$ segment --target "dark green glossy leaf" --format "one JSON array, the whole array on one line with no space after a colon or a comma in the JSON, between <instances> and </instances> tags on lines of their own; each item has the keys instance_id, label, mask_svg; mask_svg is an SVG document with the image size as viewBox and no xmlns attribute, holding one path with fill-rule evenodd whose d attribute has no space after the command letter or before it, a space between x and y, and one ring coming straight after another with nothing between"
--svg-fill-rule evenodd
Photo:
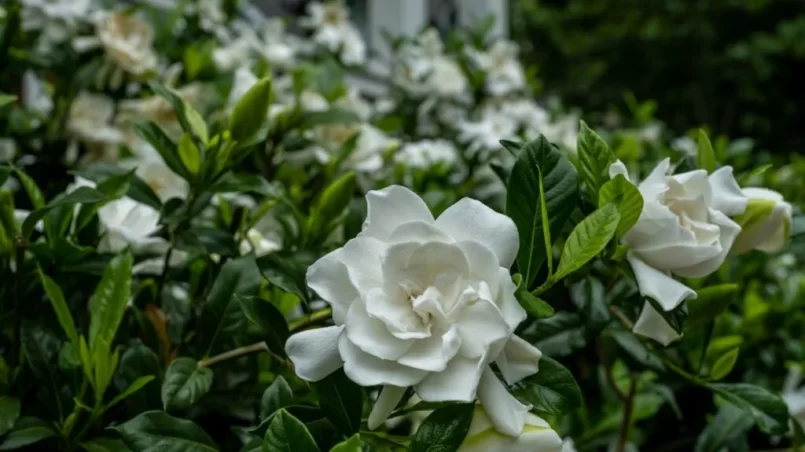
<instances>
[{"instance_id":1,"label":"dark green glossy leaf","mask_svg":"<svg viewBox=\"0 0 805 452\"><path fill-rule=\"evenodd\" d=\"M0 437L4 435L12 429L20 415L21 406L20 404L20 400L16 398L3 395L4 396L0 396Z\"/></svg>"},{"instance_id":2,"label":"dark green glossy leaf","mask_svg":"<svg viewBox=\"0 0 805 452\"><path fill-rule=\"evenodd\" d=\"M614 155L605 141L583 121L581 120L577 146L577 154L579 159L581 176L594 200L597 200L598 192L601 186L604 185L609 178L609 167L615 160Z\"/></svg>"},{"instance_id":3,"label":"dark green glossy leaf","mask_svg":"<svg viewBox=\"0 0 805 452\"><path fill-rule=\"evenodd\" d=\"M319 406L327 418L345 435L350 435L359 432L363 405L363 391L359 386L346 377L343 370L339 369L320 381L311 384L319 396Z\"/></svg>"},{"instance_id":4,"label":"dark green glossy leaf","mask_svg":"<svg viewBox=\"0 0 805 452\"><path fill-rule=\"evenodd\" d=\"M163 406L166 411L180 411L188 409L210 390L213 382L213 373L211 369L204 367L199 367L197 361L186 357L180 357L173 361L166 371L161 391Z\"/></svg>"},{"instance_id":5,"label":"dark green glossy leaf","mask_svg":"<svg viewBox=\"0 0 805 452\"><path fill-rule=\"evenodd\" d=\"M426 418L418 429L414 438L409 447L409 452L453 452L458 450L468 433L474 412L474 403L462 403L440 408L434 411Z\"/></svg>"},{"instance_id":6,"label":"dark green glossy leaf","mask_svg":"<svg viewBox=\"0 0 805 452\"><path fill-rule=\"evenodd\" d=\"M704 429L696 441L694 452L717 452L721 451L736 439L743 436L751 428L754 423L751 416L747 416L744 410L730 403L726 403L719 410L710 422Z\"/></svg>"},{"instance_id":7,"label":"dark green glossy leaf","mask_svg":"<svg viewBox=\"0 0 805 452\"><path fill-rule=\"evenodd\" d=\"M90 452L132 452L120 439L102 438L98 438L88 441L82 442L80 445L85 451Z\"/></svg>"},{"instance_id":8,"label":"dark green glossy leaf","mask_svg":"<svg viewBox=\"0 0 805 452\"><path fill-rule=\"evenodd\" d=\"M294 394L287 382L282 376L277 376L270 386L264 392L261 398L260 407L260 419L263 420L278 410L289 406L293 404Z\"/></svg>"},{"instance_id":9,"label":"dark green glossy leaf","mask_svg":"<svg viewBox=\"0 0 805 452\"><path fill-rule=\"evenodd\" d=\"M583 398L580 390L571 373L563 366L549 357L543 356L539 362L539 372L519 382L512 386L512 392L519 399L527 404L531 404L536 412L551 415L556 415L569 412L583 405Z\"/></svg>"},{"instance_id":10,"label":"dark green glossy leaf","mask_svg":"<svg viewBox=\"0 0 805 452\"><path fill-rule=\"evenodd\" d=\"M91 311L90 309L89 347L94 352L98 348L100 341L111 345L122 320L131 296L131 285L133 258L132 254L126 252L115 257L110 261L105 270L102 278L95 290L90 300Z\"/></svg>"},{"instance_id":11,"label":"dark green glossy leaf","mask_svg":"<svg viewBox=\"0 0 805 452\"><path fill-rule=\"evenodd\" d=\"M0 451L13 450L38 443L43 440L57 436L56 432L51 425L40 419L32 417L22 417L16 423L13 429L4 437L0 443ZM53 450L45 448L41 450Z\"/></svg>"},{"instance_id":12,"label":"dark green glossy leaf","mask_svg":"<svg viewBox=\"0 0 805 452\"><path fill-rule=\"evenodd\" d=\"M787 406L779 394L774 393L762 387L746 383L736 383L732 384L722 383L713 383L708 385L715 392L753 417L758 426L763 432L776 435L788 432L788 422L789 418Z\"/></svg>"},{"instance_id":13,"label":"dark green glossy leaf","mask_svg":"<svg viewBox=\"0 0 805 452\"><path fill-rule=\"evenodd\" d=\"M77 204L89 204L101 202L107 199L106 195L95 189L87 187L80 187L75 190L60 196L41 208L33 211L27 216L22 225L22 234L26 237L30 236L37 222L44 218L47 213L53 209L62 206L71 206Z\"/></svg>"},{"instance_id":14,"label":"dark green glossy leaf","mask_svg":"<svg viewBox=\"0 0 805 452\"><path fill-rule=\"evenodd\" d=\"M210 437L197 425L191 421L177 418L161 411L150 411L141 414L117 426L113 427L121 436L126 445L134 452L154 451L167 452L216 452L220 450Z\"/></svg>"},{"instance_id":15,"label":"dark green glossy leaf","mask_svg":"<svg viewBox=\"0 0 805 452\"><path fill-rule=\"evenodd\" d=\"M319 450L312 436L303 423L289 413L284 409L280 409L273 418L265 435L263 450L266 452L318 452Z\"/></svg>"},{"instance_id":16,"label":"dark green glossy leaf","mask_svg":"<svg viewBox=\"0 0 805 452\"><path fill-rule=\"evenodd\" d=\"M248 320L258 326L262 332L267 346L273 352L285 358L286 354L284 348L286 342L290 334L287 324L284 317L280 311L268 301L254 297L243 297L237 296L236 300Z\"/></svg>"}]
</instances>

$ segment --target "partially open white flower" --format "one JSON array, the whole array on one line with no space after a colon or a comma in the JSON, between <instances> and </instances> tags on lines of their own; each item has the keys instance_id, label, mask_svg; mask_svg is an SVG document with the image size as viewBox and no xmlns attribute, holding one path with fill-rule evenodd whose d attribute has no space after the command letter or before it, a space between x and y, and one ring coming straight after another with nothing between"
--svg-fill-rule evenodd
<instances>
[{"instance_id":1,"label":"partially open white flower","mask_svg":"<svg viewBox=\"0 0 805 452\"><path fill-rule=\"evenodd\" d=\"M156 69L157 65L157 55L153 48L154 32L150 25L134 16L119 12L114 12L107 15L97 26L96 32L101 44L105 50L108 57L127 72L139 76Z\"/></svg>"},{"instance_id":2,"label":"partially open white flower","mask_svg":"<svg viewBox=\"0 0 805 452\"><path fill-rule=\"evenodd\" d=\"M526 86L525 74L522 66L518 58L518 47L515 43L505 40L497 40L487 51L468 50L468 54L478 67L486 73L485 89L491 96L503 96L520 91Z\"/></svg>"},{"instance_id":3,"label":"partially open white flower","mask_svg":"<svg viewBox=\"0 0 805 452\"><path fill-rule=\"evenodd\" d=\"M746 208L747 202L732 174L732 167L722 167L708 176L706 171L700 170L669 176L670 160L665 158L638 187L643 198L644 206L638 221L624 236L622 242L629 246L627 258L634 272L641 294L656 300L665 311L673 310L686 299L696 297L696 292L673 278L671 274L684 277L704 277L715 271L724 261L741 229L729 216L740 215ZM634 327L634 332L654 339L666 345L680 337L647 301ZM622 174L628 178L625 166L619 161L610 166L610 176Z\"/></svg>"},{"instance_id":4,"label":"partially open white flower","mask_svg":"<svg viewBox=\"0 0 805 452\"><path fill-rule=\"evenodd\" d=\"M369 417L369 428L375 428L386 419L410 385L424 401L472 401L478 398L498 432L517 437L522 431L528 409L513 397L489 366L494 361L507 383L511 384L537 372L541 352L512 333L527 315L514 296L515 288L508 270L518 250L518 231L511 219L472 199L462 199L435 219L422 199L405 187L391 186L367 194L367 218L361 233L340 248L324 256L308 269L307 284L332 306L334 326L310 330L292 335L285 347L301 378L315 382L343 366L347 377L363 386L385 386Z\"/></svg>"},{"instance_id":5,"label":"partially open white flower","mask_svg":"<svg viewBox=\"0 0 805 452\"><path fill-rule=\"evenodd\" d=\"M764 188L745 188L741 191L750 199L746 211L734 219L742 226L742 231L736 240L732 250L733 253L738 254L754 249L769 253L776 253L783 249L789 237L792 223L792 206L784 200L780 193Z\"/></svg>"},{"instance_id":6,"label":"partially open white flower","mask_svg":"<svg viewBox=\"0 0 805 452\"><path fill-rule=\"evenodd\" d=\"M457 452L492 452L496 451L515 452L564 452L562 439L558 435L545 420L531 413L526 413L525 424L520 435L516 437L503 435L496 431L482 406L476 406L471 424L467 435L459 448Z\"/></svg>"}]
</instances>

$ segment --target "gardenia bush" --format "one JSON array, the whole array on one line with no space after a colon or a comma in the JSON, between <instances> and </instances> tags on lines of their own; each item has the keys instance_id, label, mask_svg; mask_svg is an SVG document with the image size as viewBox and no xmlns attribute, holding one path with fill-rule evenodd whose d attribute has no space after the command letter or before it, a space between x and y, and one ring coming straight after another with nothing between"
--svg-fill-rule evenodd
<instances>
[{"instance_id":1,"label":"gardenia bush","mask_svg":"<svg viewBox=\"0 0 805 452\"><path fill-rule=\"evenodd\" d=\"M800 264L802 224L795 164L755 166L745 142L709 138L703 129L673 141L646 105L633 104L633 121L603 122L598 133L554 100L534 101L541 88L533 70L522 67L514 43L487 37L488 23L443 37L434 29L396 40L384 73L370 68L368 50L343 3L313 3L299 20L267 19L244 1L153 2L125 8L92 0L23 0L4 5L0 13L0 295L3 304L0 370L0 450L173 451L577 451L678 450L715 451L805 444L800 363L805 361Z\"/></svg>"}]
</instances>

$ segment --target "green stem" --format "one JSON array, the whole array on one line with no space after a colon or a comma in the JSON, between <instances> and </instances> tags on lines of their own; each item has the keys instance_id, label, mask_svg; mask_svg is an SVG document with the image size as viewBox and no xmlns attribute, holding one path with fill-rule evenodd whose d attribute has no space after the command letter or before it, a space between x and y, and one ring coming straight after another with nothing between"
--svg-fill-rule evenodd
<instances>
[{"instance_id":1,"label":"green stem","mask_svg":"<svg viewBox=\"0 0 805 452\"><path fill-rule=\"evenodd\" d=\"M637 385L637 379L632 375L630 378L630 384L628 393L624 402L624 413L619 433L618 440L615 452L623 452L626 450L626 446L632 421L632 416Z\"/></svg>"},{"instance_id":2,"label":"green stem","mask_svg":"<svg viewBox=\"0 0 805 452\"><path fill-rule=\"evenodd\" d=\"M241 357L249 354L261 352L267 352L272 354L275 358L279 358L282 362L284 360L271 353L267 346L265 342L261 341L254 344L237 348L212 357L198 362L198 367L209 367L224 361Z\"/></svg>"},{"instance_id":3,"label":"green stem","mask_svg":"<svg viewBox=\"0 0 805 452\"><path fill-rule=\"evenodd\" d=\"M22 323L21 308L23 301L23 286L24 282L23 273L23 268L27 244L27 240L19 233L16 238L15 259L14 305L13 310L14 324L11 357L10 361L13 367L20 364L21 330Z\"/></svg>"},{"instance_id":4,"label":"green stem","mask_svg":"<svg viewBox=\"0 0 805 452\"><path fill-rule=\"evenodd\" d=\"M295 321L289 325L289 331L293 333L303 329L307 327L323 323L330 319L332 316L332 308L325 308Z\"/></svg>"}]
</instances>

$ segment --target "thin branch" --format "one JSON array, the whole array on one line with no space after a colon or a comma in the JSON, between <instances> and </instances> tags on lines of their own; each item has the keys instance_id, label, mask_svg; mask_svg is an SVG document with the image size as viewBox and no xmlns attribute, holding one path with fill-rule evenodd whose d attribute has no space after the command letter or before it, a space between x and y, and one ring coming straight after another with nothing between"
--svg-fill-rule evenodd
<instances>
[{"instance_id":1,"label":"thin branch","mask_svg":"<svg viewBox=\"0 0 805 452\"><path fill-rule=\"evenodd\" d=\"M610 306L610 310L618 319L623 326L627 329L631 331L634 326L633 322L625 315L622 310L615 306Z\"/></svg>"},{"instance_id":2,"label":"thin branch","mask_svg":"<svg viewBox=\"0 0 805 452\"><path fill-rule=\"evenodd\" d=\"M332 318L332 308L326 308L321 310L317 311L294 322L289 325L289 331L292 333L297 332L308 327L325 323Z\"/></svg>"},{"instance_id":3,"label":"thin branch","mask_svg":"<svg viewBox=\"0 0 805 452\"><path fill-rule=\"evenodd\" d=\"M265 342L261 341L250 345L237 348L198 362L198 367L209 367L218 363L232 359L238 358L249 354L261 352L267 352L284 362L285 360L274 355L268 348Z\"/></svg>"},{"instance_id":4,"label":"thin branch","mask_svg":"<svg viewBox=\"0 0 805 452\"><path fill-rule=\"evenodd\" d=\"M596 350L600 361L604 369L604 372L607 382L612 389L618 399L623 403L627 403L627 397L620 389L617 385L612 374L612 366L607 357L602 341L598 340L596 344Z\"/></svg>"},{"instance_id":5,"label":"thin branch","mask_svg":"<svg viewBox=\"0 0 805 452\"><path fill-rule=\"evenodd\" d=\"M625 402L623 418L619 433L618 440L615 452L625 452L632 420L632 416L634 403L634 399L636 392L637 384L637 380L634 376L630 376L630 385L628 394Z\"/></svg>"}]
</instances>

